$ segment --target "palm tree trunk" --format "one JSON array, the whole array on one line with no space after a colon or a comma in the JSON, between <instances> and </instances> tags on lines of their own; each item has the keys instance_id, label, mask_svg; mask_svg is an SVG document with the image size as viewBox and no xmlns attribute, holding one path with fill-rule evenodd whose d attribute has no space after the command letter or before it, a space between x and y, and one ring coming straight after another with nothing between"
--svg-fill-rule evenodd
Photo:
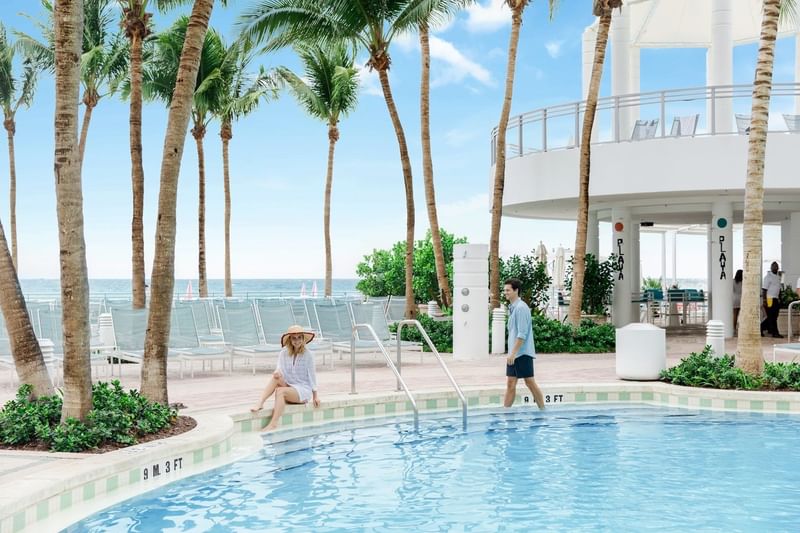
<instances>
[{"instance_id":1,"label":"palm tree trunk","mask_svg":"<svg viewBox=\"0 0 800 533\"><path fill-rule=\"evenodd\" d=\"M11 255L14 268L16 269L18 265L18 259L16 223L16 176L15 153L14 139L15 135L15 120L13 116L5 118L4 126L7 132L9 159L9 197L10 219L11 241Z\"/></svg>"},{"instance_id":2,"label":"palm tree trunk","mask_svg":"<svg viewBox=\"0 0 800 533\"><path fill-rule=\"evenodd\" d=\"M82 164L84 156L87 137L93 110L97 103L97 99L86 93L83 100L85 108L81 130L79 145L79 162L82 168Z\"/></svg>"},{"instance_id":3,"label":"palm tree trunk","mask_svg":"<svg viewBox=\"0 0 800 533\"><path fill-rule=\"evenodd\" d=\"M208 295L208 291L206 269L205 224L205 176L204 153L203 141L205 133L205 127L202 122L195 122L195 127L191 130L196 143L198 162L198 252L199 296L205 299Z\"/></svg>"},{"instance_id":4,"label":"palm tree trunk","mask_svg":"<svg viewBox=\"0 0 800 533\"><path fill-rule=\"evenodd\" d=\"M329 141L329 145L326 180L324 198L324 230L326 266L325 269L325 287L324 294L326 298L332 296L332 251L330 225L330 214L331 194L333 177L335 145L339 138L339 132L336 123L330 123L328 133Z\"/></svg>"},{"instance_id":5,"label":"palm tree trunk","mask_svg":"<svg viewBox=\"0 0 800 533\"><path fill-rule=\"evenodd\" d=\"M92 388L89 349L90 334L88 317L89 313L89 292L85 251L81 171L81 156L77 141L78 109L80 81L80 64L83 21L83 3L77 0L60 0L54 5L55 35L55 83L56 93L55 116L55 155L54 160L60 252L61 294L63 314L64 356L64 399L62 411L62 421L71 418L84 419L92 407Z\"/></svg>"},{"instance_id":6,"label":"palm tree trunk","mask_svg":"<svg viewBox=\"0 0 800 533\"><path fill-rule=\"evenodd\" d=\"M512 100L516 59L523 12L529 0L516 0L516 5L512 10L512 24L509 45L504 98L497 130L496 153L492 207L490 242L490 308L500 307L500 268L499 247L506 160L506 136Z\"/></svg>"},{"instance_id":7,"label":"palm tree trunk","mask_svg":"<svg viewBox=\"0 0 800 533\"><path fill-rule=\"evenodd\" d=\"M181 159L192 108L192 100L199 64L201 48L215 0L195 0L187 29L177 77L169 112L162 161L154 260L151 277L151 298L141 379L141 390L143 395L152 401L168 404L166 368L170 323L170 315L174 286L174 272L177 190Z\"/></svg>"},{"instance_id":8,"label":"palm tree trunk","mask_svg":"<svg viewBox=\"0 0 800 533\"><path fill-rule=\"evenodd\" d=\"M430 132L430 56L429 33L427 24L421 24L419 29L422 58L421 89L420 105L421 111L421 128L423 173L427 208L431 232L436 272L442 306L450 308L452 299L443 250L436 206Z\"/></svg>"},{"instance_id":9,"label":"palm tree trunk","mask_svg":"<svg viewBox=\"0 0 800 533\"><path fill-rule=\"evenodd\" d=\"M395 130L398 143L404 180L407 215L406 255L405 262L405 283L406 301L405 318L410 319L417 317L417 310L413 287L413 261L415 216L413 190L413 178L408 149L402 125L392 94L388 76L388 64L378 69L379 77L386 104Z\"/></svg>"},{"instance_id":10,"label":"palm tree trunk","mask_svg":"<svg viewBox=\"0 0 800 533\"><path fill-rule=\"evenodd\" d=\"M594 59L581 135L581 146L579 170L580 175L577 224L575 251L573 257L573 274L568 319L575 328L580 327L584 283L589 204L589 194L591 151L591 139L594 123L601 80L612 16L611 9L600 17L597 36Z\"/></svg>"},{"instance_id":11,"label":"palm tree trunk","mask_svg":"<svg viewBox=\"0 0 800 533\"><path fill-rule=\"evenodd\" d=\"M130 139L132 198L133 209L131 229L132 247L132 297L134 309L143 309L146 303L144 251L143 218L144 182L142 136L142 37L134 33L131 37L130 68Z\"/></svg>"},{"instance_id":12,"label":"palm tree trunk","mask_svg":"<svg viewBox=\"0 0 800 533\"><path fill-rule=\"evenodd\" d=\"M224 201L224 241L225 271L224 288L226 297L232 297L231 262L230 232L231 212L231 199L229 169L229 142L232 138L232 126L229 121L225 121L222 125L220 135L222 139L223 169Z\"/></svg>"},{"instance_id":13,"label":"palm tree trunk","mask_svg":"<svg viewBox=\"0 0 800 533\"><path fill-rule=\"evenodd\" d=\"M763 352L760 336L760 301L762 266L762 243L765 152L767 141L767 129L772 85L775 43L777 36L780 4L780 0L764 0L760 43L752 99L751 124L748 142L748 162L745 195L743 238L744 271L736 363L743 370L751 374L760 374L764 368Z\"/></svg>"},{"instance_id":14,"label":"palm tree trunk","mask_svg":"<svg viewBox=\"0 0 800 533\"><path fill-rule=\"evenodd\" d=\"M34 332L9 249L3 228L0 222L0 309L4 318L11 346L11 350L17 374L21 383L33 386L33 397L50 395L54 393L50 377L41 352L40 346Z\"/></svg>"}]
</instances>

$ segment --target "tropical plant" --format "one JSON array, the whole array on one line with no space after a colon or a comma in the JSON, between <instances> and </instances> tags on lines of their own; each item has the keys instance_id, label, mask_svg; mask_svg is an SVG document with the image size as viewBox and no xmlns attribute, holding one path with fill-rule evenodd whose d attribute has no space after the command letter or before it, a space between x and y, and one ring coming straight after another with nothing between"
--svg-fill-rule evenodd
<instances>
[{"instance_id":1,"label":"tropical plant","mask_svg":"<svg viewBox=\"0 0 800 533\"><path fill-rule=\"evenodd\" d=\"M231 194L229 168L229 144L233 137L233 122L255 111L262 100L277 98L279 86L278 79L275 72L260 68L258 74L252 75L248 70L256 54L252 42L245 40L234 42L226 51L226 62L232 67L222 69L223 78L219 106L211 110L220 121L220 135L222 144L223 164L224 206L224 266L224 288L226 298L232 295L230 230L231 212Z\"/></svg>"},{"instance_id":2,"label":"tropical plant","mask_svg":"<svg viewBox=\"0 0 800 533\"><path fill-rule=\"evenodd\" d=\"M22 56L22 72L15 73L16 46L8 38L5 27L0 22L0 107L2 107L4 121L3 124L7 134L9 158L9 189L11 248L11 254L14 267L18 266L18 255L16 221L16 173L14 140L16 131L16 114L22 105L27 107L31 105L35 90L38 71L34 63L30 58Z\"/></svg>"},{"instance_id":3,"label":"tropical plant","mask_svg":"<svg viewBox=\"0 0 800 533\"><path fill-rule=\"evenodd\" d=\"M153 266L151 278L151 297L141 378L141 392L147 398L167 406L168 398L166 371L171 309L174 286L174 277L177 189L181 161L201 59L201 52L210 17L214 6L214 0L195 0L188 22L182 47L177 75L171 86L172 90L160 174L160 187Z\"/></svg>"},{"instance_id":4,"label":"tropical plant","mask_svg":"<svg viewBox=\"0 0 800 533\"><path fill-rule=\"evenodd\" d=\"M315 44L325 47L337 42L352 42L370 53L366 66L372 71L377 71L382 91L397 139L404 181L406 205L406 242L405 259L406 317L413 318L416 314L413 287L413 258L415 218L412 169L405 135L392 92L389 79L390 59L390 45L397 35L417 28L421 22L427 20L429 24L437 22L437 15L431 15L431 2L420 0L383 0L379 2L365 2L361 0L262 0L243 13L240 20L240 26L244 35L255 40L268 42L267 48L272 49L304 43Z\"/></svg>"},{"instance_id":5,"label":"tropical plant","mask_svg":"<svg viewBox=\"0 0 800 533\"><path fill-rule=\"evenodd\" d=\"M582 312L589 315L605 315L612 299L615 273L618 269L616 258L613 254L605 261L601 262L592 254L586 253L584 261L584 290L582 295L581 308ZM565 284L565 288L570 292L573 287L574 257L568 261ZM574 298L571 292L570 298Z\"/></svg>"},{"instance_id":6,"label":"tropical plant","mask_svg":"<svg viewBox=\"0 0 800 533\"><path fill-rule=\"evenodd\" d=\"M511 30L508 49L504 97L496 133L495 166L494 170L491 215L490 242L490 308L500 307L500 267L499 244L502 214L502 205L505 177L506 155L506 137L512 100L518 46L523 14L530 0L505 0L506 5L511 9ZM548 0L549 14L553 16L558 0Z\"/></svg>"},{"instance_id":7,"label":"tropical plant","mask_svg":"<svg viewBox=\"0 0 800 533\"><path fill-rule=\"evenodd\" d=\"M590 166L591 156L591 141L597 107L598 99L610 28L614 9L622 9L623 0L593 0L593 15L599 17L592 70L582 128L579 167L579 191L577 225L573 267L572 294L567 316L571 323L576 327L580 322L584 285L584 259L586 251L589 205Z\"/></svg>"},{"instance_id":8,"label":"tropical plant","mask_svg":"<svg viewBox=\"0 0 800 533\"><path fill-rule=\"evenodd\" d=\"M213 113L223 108L224 80L233 78L234 63L235 58L228 55L226 47L220 34L211 28L205 35L200 58L200 63L192 100L192 119L193 125L191 132L196 144L198 163L198 255L199 291L200 297L208 297L208 291L206 267L205 226L205 171L204 138ZM171 28L156 37L156 50L154 56L145 68L143 78L143 96L148 99L159 99L170 104L178 74L180 61L189 22L188 17L180 17Z\"/></svg>"},{"instance_id":9,"label":"tropical plant","mask_svg":"<svg viewBox=\"0 0 800 533\"><path fill-rule=\"evenodd\" d=\"M81 130L79 145L80 164L83 160L88 133L93 111L103 97L113 95L118 89L127 73L129 52L125 37L120 32L112 33L111 28L116 25L116 12L114 8L117 0L83 0L83 35L80 59L80 78L84 89L82 103L85 107ZM40 0L48 16L47 22L36 22L44 39L38 40L26 34L19 33L19 45L33 57L41 68L54 71L55 65L53 21L55 14L52 0Z\"/></svg>"},{"instance_id":10,"label":"tropical plant","mask_svg":"<svg viewBox=\"0 0 800 533\"><path fill-rule=\"evenodd\" d=\"M755 375L761 373L764 367L763 353L760 335L760 309L763 209L763 184L768 123L774 64L775 42L777 38L779 18L797 15L797 0L763 0L761 33L752 98L751 122L748 140L748 161L745 194L743 237L744 274L742 286L741 309L739 319L738 339L736 364L746 372Z\"/></svg>"},{"instance_id":11,"label":"tropical plant","mask_svg":"<svg viewBox=\"0 0 800 533\"><path fill-rule=\"evenodd\" d=\"M342 43L337 43L325 48L318 46L302 46L298 48L298 53L304 65L305 81L286 68L279 70L298 100L310 115L327 123L329 144L324 199L325 278L324 296L330 297L332 293L332 262L330 224L331 193L333 176L335 146L340 134L338 126L340 118L350 113L357 106L359 83L358 73L354 65L354 54Z\"/></svg>"},{"instance_id":12,"label":"tropical plant","mask_svg":"<svg viewBox=\"0 0 800 533\"><path fill-rule=\"evenodd\" d=\"M642 284L641 289L643 292L649 290L658 290L662 289L663 285L661 278L645 277Z\"/></svg>"},{"instance_id":13,"label":"tropical plant","mask_svg":"<svg viewBox=\"0 0 800 533\"><path fill-rule=\"evenodd\" d=\"M421 76L420 101L422 164L426 203L432 239L438 283L441 294L441 305L448 308L452 306L452 296L449 279L445 263L436 206L436 202L430 131L430 63L431 59L430 46L430 24L433 20L443 18L451 18L458 9L474 2L474 0L437 0L432 2L429 15L420 21L418 28L421 54Z\"/></svg>"},{"instance_id":14,"label":"tropical plant","mask_svg":"<svg viewBox=\"0 0 800 533\"><path fill-rule=\"evenodd\" d=\"M405 294L405 242L400 241L388 250L373 250L372 254L365 256L363 261L357 265L356 271L360 279L356 286L361 293L370 296L383 296ZM415 302L425 302L438 299L441 295L438 285L431 234L429 231L425 239L416 242L414 250L414 271L413 271ZM453 249L455 244L467 243L466 238L457 238L441 229L443 249L447 271L450 279L452 279Z\"/></svg>"},{"instance_id":15,"label":"tropical plant","mask_svg":"<svg viewBox=\"0 0 800 533\"><path fill-rule=\"evenodd\" d=\"M92 406L91 371L89 352L90 342L89 315L89 290L85 248L81 170L82 159L78 142L78 106L80 91L82 59L81 52L81 36L84 32L82 3L58 1L53 10L53 41L55 80L55 132L54 163L58 226L59 230L61 297L63 313L64 347L64 405L62 411L62 421L72 418L84 420Z\"/></svg>"},{"instance_id":16,"label":"tropical plant","mask_svg":"<svg viewBox=\"0 0 800 533\"><path fill-rule=\"evenodd\" d=\"M522 284L520 290L519 296L531 309L534 314L544 314L550 299L549 290L552 284L552 277L547 273L547 264L537 260L536 255L534 253L524 256L514 255L505 260L501 260L500 270L502 279L515 278L520 280Z\"/></svg>"},{"instance_id":17,"label":"tropical plant","mask_svg":"<svg viewBox=\"0 0 800 533\"><path fill-rule=\"evenodd\" d=\"M793 302L800 300L800 295L795 291L791 285L786 285L780 292L779 300L782 308L786 308Z\"/></svg>"}]
</instances>

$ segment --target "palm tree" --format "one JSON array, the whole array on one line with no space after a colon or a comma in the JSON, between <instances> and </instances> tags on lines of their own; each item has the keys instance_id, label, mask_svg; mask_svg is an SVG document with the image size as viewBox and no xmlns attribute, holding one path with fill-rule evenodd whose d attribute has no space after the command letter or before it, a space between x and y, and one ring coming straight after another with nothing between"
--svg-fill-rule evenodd
<instances>
[{"instance_id":1,"label":"palm tree","mask_svg":"<svg viewBox=\"0 0 800 533\"><path fill-rule=\"evenodd\" d=\"M204 138L213 110L221 108L223 81L231 76L230 71L233 67L233 63L227 60L226 48L219 33L211 29L205 35L203 42L199 68L193 96L192 115L193 126L191 132L196 144L198 163L198 255L199 289L200 297L208 297L208 290L206 268L205 234L205 173ZM154 57L145 70L143 80L143 91L145 98L158 98L169 104L173 96L173 88L177 78L182 49L189 22L188 17L180 17L170 29L159 35L156 41L157 50Z\"/></svg>"},{"instance_id":2,"label":"palm tree","mask_svg":"<svg viewBox=\"0 0 800 533\"><path fill-rule=\"evenodd\" d=\"M14 72L15 46L8 39L5 27L0 22L0 106L3 110L4 120L3 124L7 134L9 158L9 190L10 212L11 246L11 254L14 267L18 265L16 229L16 176L14 140L16 129L16 113L22 105L29 107L33 99L38 71L33 62L27 58L23 58L23 70L20 76L15 76Z\"/></svg>"},{"instance_id":3,"label":"palm tree","mask_svg":"<svg viewBox=\"0 0 800 533\"><path fill-rule=\"evenodd\" d=\"M222 69L226 76L223 83L219 106L213 110L214 114L220 121L220 135L222 143L224 192L224 213L225 271L224 286L226 298L232 296L230 230L231 212L231 196L229 167L229 144L233 137L233 122L255 111L262 99L277 98L279 86L274 72L261 68L256 76L252 76L248 71L249 66L256 54L253 43L246 40L234 42L226 51L226 61L233 67Z\"/></svg>"},{"instance_id":4,"label":"palm tree","mask_svg":"<svg viewBox=\"0 0 800 533\"><path fill-rule=\"evenodd\" d=\"M162 159L154 261L151 276L151 298L141 378L141 392L148 399L164 404L168 404L168 395L166 371L171 309L174 286L174 271L177 189L181 161L201 60L201 52L215 0L195 0L186 28L177 74L169 86L172 90Z\"/></svg>"},{"instance_id":5,"label":"palm tree","mask_svg":"<svg viewBox=\"0 0 800 533\"><path fill-rule=\"evenodd\" d=\"M62 411L62 421L69 418L84 419L92 406L92 389L89 350L90 337L89 320L89 291L85 250L80 150L78 146L78 107L81 77L81 35L83 31L83 6L79 0L60 0L55 4L54 21L55 119L55 144L54 161L60 253L61 295L63 314L64 354L64 399Z\"/></svg>"},{"instance_id":6,"label":"palm tree","mask_svg":"<svg viewBox=\"0 0 800 533\"><path fill-rule=\"evenodd\" d=\"M79 145L80 163L83 161L88 133L93 111L103 97L114 94L123 80L127 71L128 49L124 36L120 33L111 33L110 28L116 23L114 6L116 0L82 0L84 22L81 59L80 58L81 80L84 89L82 102L85 107L81 130ZM19 45L34 57L42 68L52 71L55 67L53 21L54 13L52 0L42 0L42 4L48 14L48 23L37 22L45 41L39 41L27 34L19 34Z\"/></svg>"},{"instance_id":7,"label":"palm tree","mask_svg":"<svg viewBox=\"0 0 800 533\"><path fill-rule=\"evenodd\" d=\"M770 100L771 96L775 45L780 17L795 16L797 9L797 0L764 0L763 7L760 43L753 90L750 133L748 139L748 162L745 195L743 237L744 272L736 364L745 371L752 374L760 374L764 368L763 352L760 336L760 302L762 257L763 201L764 193L763 184Z\"/></svg>"},{"instance_id":8,"label":"palm tree","mask_svg":"<svg viewBox=\"0 0 800 533\"><path fill-rule=\"evenodd\" d=\"M431 5L430 14L419 23L419 34L421 54L421 83L420 96L421 138L423 167L423 174L427 209L431 233L437 279L442 307L452 307L452 295L444 255L436 205L430 131L430 49L429 26L437 17L450 17L457 11L475 0L438 0Z\"/></svg>"},{"instance_id":9,"label":"palm tree","mask_svg":"<svg viewBox=\"0 0 800 533\"><path fill-rule=\"evenodd\" d=\"M243 35L258 41L269 40L268 49L305 43L317 44L324 47L337 42L352 42L366 50L369 54L367 65L370 70L377 71L382 91L397 139L404 181L406 205L406 248L405 265L406 317L413 318L417 312L413 288L413 257L415 220L412 171L405 134L392 93L389 78L391 60L389 51L392 40L399 34L416 28L430 13L430 2L426 0L387 0L366 3L362 0L261 0L258 4L244 12L240 19Z\"/></svg>"},{"instance_id":10,"label":"palm tree","mask_svg":"<svg viewBox=\"0 0 800 533\"><path fill-rule=\"evenodd\" d=\"M340 134L338 126L341 117L348 115L357 106L358 94L358 74L354 64L355 59L348 47L341 43L329 47L313 46L299 47L298 52L305 68L305 81L287 69L280 69L280 73L287 82L300 103L310 115L327 123L329 144L324 199L325 279L325 296L330 297L332 293L332 264L330 222L330 209L333 175L335 146Z\"/></svg>"},{"instance_id":11,"label":"palm tree","mask_svg":"<svg viewBox=\"0 0 800 533\"><path fill-rule=\"evenodd\" d=\"M588 225L591 140L597 106L597 104L613 10L622 8L623 0L593 0L593 13L599 20L592 71L583 120L579 169L579 191L577 225L575 250L573 260L573 277L568 319L575 328L580 326L584 284L586 246Z\"/></svg>"},{"instance_id":12,"label":"palm tree","mask_svg":"<svg viewBox=\"0 0 800 533\"><path fill-rule=\"evenodd\" d=\"M530 0L505 0L511 10L512 22L508 53L504 98L499 121L497 128L496 155L493 191L490 242L490 308L500 307L500 271L499 242L502 212L502 204L505 178L506 150L506 136L512 100L517 50L524 9L528 4ZM552 17L557 0L548 0L549 10Z\"/></svg>"}]
</instances>

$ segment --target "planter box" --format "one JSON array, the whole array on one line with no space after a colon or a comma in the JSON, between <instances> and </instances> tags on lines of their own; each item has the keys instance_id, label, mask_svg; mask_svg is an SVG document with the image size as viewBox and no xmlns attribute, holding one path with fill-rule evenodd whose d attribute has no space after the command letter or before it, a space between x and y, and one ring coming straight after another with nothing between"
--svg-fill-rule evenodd
<instances>
[{"instance_id":1,"label":"planter box","mask_svg":"<svg viewBox=\"0 0 800 533\"><path fill-rule=\"evenodd\" d=\"M788 309L781 309L777 320L779 332L784 335L788 335L789 331L788 322ZM792 311L792 333L795 337L800 334L800 310L796 305Z\"/></svg>"}]
</instances>

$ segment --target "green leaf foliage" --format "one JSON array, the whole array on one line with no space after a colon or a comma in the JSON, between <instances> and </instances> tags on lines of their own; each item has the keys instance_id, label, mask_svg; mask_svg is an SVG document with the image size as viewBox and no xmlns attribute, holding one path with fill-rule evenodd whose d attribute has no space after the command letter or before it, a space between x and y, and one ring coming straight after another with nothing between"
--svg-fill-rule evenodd
<instances>
[{"instance_id":1,"label":"green leaf foliage","mask_svg":"<svg viewBox=\"0 0 800 533\"><path fill-rule=\"evenodd\" d=\"M612 255L605 261L599 262L595 255L587 253L585 257L584 291L583 290L582 312L591 315L605 315L612 298L615 276L618 269L616 256ZM571 292L573 272L573 258L568 261L565 283L566 290Z\"/></svg>"},{"instance_id":2,"label":"green leaf foliage","mask_svg":"<svg viewBox=\"0 0 800 533\"><path fill-rule=\"evenodd\" d=\"M546 309L550 299L549 290L552 283L552 278L547 272L546 264L538 261L533 253L525 256L514 255L505 260L501 258L500 265L501 281L511 278L518 278L522 283L519 296L531 309L536 314L543 314Z\"/></svg>"},{"instance_id":3,"label":"green leaf foliage","mask_svg":"<svg viewBox=\"0 0 800 533\"><path fill-rule=\"evenodd\" d=\"M428 315L420 314L418 319L427 333L439 353L452 353L453 345L453 332L452 321L448 320L435 320ZM425 342L418 330L414 327L404 326L402 333L402 340L423 343L423 351L427 352L431 351ZM390 331L396 333L397 327L395 323L390 326Z\"/></svg>"}]
</instances>

